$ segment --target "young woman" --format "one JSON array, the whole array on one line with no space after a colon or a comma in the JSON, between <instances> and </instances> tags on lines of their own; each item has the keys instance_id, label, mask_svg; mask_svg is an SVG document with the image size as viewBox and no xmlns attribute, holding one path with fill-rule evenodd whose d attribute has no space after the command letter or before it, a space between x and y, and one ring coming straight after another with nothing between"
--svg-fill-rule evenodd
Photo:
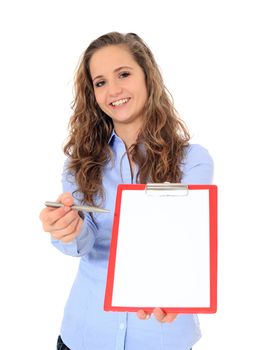
<instances>
[{"instance_id":1,"label":"young woman","mask_svg":"<svg viewBox=\"0 0 260 350\"><path fill-rule=\"evenodd\" d=\"M70 134L63 151L68 155L63 174L63 192L57 200L66 205L58 209L48 208L43 209L40 215L45 231L50 232L53 244L65 254L80 257L79 269L66 306L57 348L76 350L145 350L188 350L201 337L197 315L185 315L167 314L160 308L153 309L153 316L140 309L137 313L105 312L103 308L105 287L116 191L118 183L159 183L166 182L196 184L211 183L213 170L212 160L207 150L199 145L189 144L189 134L184 124L178 116L174 107L173 102L165 87L153 54L141 38L133 33L124 34L113 32L104 35L93 41L85 51L75 77L75 97L70 125ZM104 207L110 210L110 214L94 213L86 214L84 218L77 211L70 208L73 203L81 203Z\"/></svg>"}]
</instances>

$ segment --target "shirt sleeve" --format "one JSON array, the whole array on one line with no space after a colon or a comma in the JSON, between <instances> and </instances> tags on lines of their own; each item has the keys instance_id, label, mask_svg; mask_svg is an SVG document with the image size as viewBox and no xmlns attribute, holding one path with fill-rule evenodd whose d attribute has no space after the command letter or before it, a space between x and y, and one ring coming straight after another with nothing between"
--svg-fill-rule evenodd
<instances>
[{"instance_id":1,"label":"shirt sleeve","mask_svg":"<svg viewBox=\"0 0 260 350\"><path fill-rule=\"evenodd\" d=\"M203 147L197 144L193 144L188 146L182 167L183 176L182 177L181 183L188 184L208 184L212 183L214 166L212 157L207 150Z\"/></svg>"},{"instance_id":2,"label":"shirt sleeve","mask_svg":"<svg viewBox=\"0 0 260 350\"><path fill-rule=\"evenodd\" d=\"M88 213L84 213L84 220L82 228L80 233L77 238L72 241L67 243L63 243L62 241L58 240L52 238L51 240L53 245L62 252L67 255L78 257L82 256L89 253L93 246L95 242L97 228L91 217ZM62 175L62 188L63 192L68 192L72 193L76 191L76 186L75 179L72 173L67 169L67 165L68 161L65 161L64 167ZM77 199L75 199L75 203L77 203Z\"/></svg>"}]
</instances>

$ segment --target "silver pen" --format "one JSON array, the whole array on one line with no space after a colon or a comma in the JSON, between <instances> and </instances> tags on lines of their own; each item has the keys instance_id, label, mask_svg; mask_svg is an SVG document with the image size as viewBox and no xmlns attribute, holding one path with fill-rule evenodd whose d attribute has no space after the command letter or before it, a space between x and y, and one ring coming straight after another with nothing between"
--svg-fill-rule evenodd
<instances>
[{"instance_id":1,"label":"silver pen","mask_svg":"<svg viewBox=\"0 0 260 350\"><path fill-rule=\"evenodd\" d=\"M75 209L81 211L93 212L102 213L106 213L110 212L109 210L101 208L90 206L85 206L73 205L72 204L71 209ZM64 204L57 202L46 201L44 206L56 208L65 206L64 205Z\"/></svg>"}]
</instances>

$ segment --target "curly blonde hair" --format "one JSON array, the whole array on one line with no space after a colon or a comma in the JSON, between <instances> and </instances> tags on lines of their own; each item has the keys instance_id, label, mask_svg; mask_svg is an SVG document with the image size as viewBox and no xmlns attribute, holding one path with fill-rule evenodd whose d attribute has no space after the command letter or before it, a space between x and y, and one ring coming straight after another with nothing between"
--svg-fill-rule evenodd
<instances>
[{"instance_id":1,"label":"curly blonde hair","mask_svg":"<svg viewBox=\"0 0 260 350\"><path fill-rule=\"evenodd\" d=\"M83 201L91 205L97 205L101 203L95 203L96 197L103 199L104 191L102 184L102 169L112 158L112 153L108 141L113 130L113 120L101 110L95 99L93 84L89 67L91 57L97 50L110 45L119 45L126 48L144 72L148 96L144 109L144 120L136 141L128 151L134 162L138 167L137 182L142 183L152 182L156 183L165 182L180 182L182 176L180 167L184 156L185 149L190 138L188 131L184 123L179 117L174 107L173 99L164 85L162 77L152 52L141 38L133 33L124 34L116 32L110 32L92 41L83 54L76 72L74 85L75 97L72 106L74 112L69 122L69 136L64 148L64 153L70 158L68 168L74 173L79 193L83 193Z\"/></svg>"}]
</instances>

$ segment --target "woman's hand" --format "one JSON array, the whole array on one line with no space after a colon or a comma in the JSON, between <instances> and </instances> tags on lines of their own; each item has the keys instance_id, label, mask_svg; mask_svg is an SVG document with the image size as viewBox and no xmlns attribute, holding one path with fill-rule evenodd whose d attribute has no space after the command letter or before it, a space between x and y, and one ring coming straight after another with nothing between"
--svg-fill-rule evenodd
<instances>
[{"instance_id":1,"label":"woman's hand","mask_svg":"<svg viewBox=\"0 0 260 350\"><path fill-rule=\"evenodd\" d=\"M178 315L178 314L164 312L161 308L155 308L152 313L155 318L160 322L165 323L170 323L174 321ZM144 311L144 310L140 310L136 313L138 318L142 320L149 319L151 315L150 313Z\"/></svg>"},{"instance_id":2,"label":"woman's hand","mask_svg":"<svg viewBox=\"0 0 260 350\"><path fill-rule=\"evenodd\" d=\"M64 204L64 207L54 208L44 208L41 212L39 217L42 222L44 231L50 233L53 238L61 241L67 243L74 240L78 236L80 232L82 227L83 221L78 214L78 211L70 208L74 201L71 193L62 193L56 201Z\"/></svg>"}]
</instances>

